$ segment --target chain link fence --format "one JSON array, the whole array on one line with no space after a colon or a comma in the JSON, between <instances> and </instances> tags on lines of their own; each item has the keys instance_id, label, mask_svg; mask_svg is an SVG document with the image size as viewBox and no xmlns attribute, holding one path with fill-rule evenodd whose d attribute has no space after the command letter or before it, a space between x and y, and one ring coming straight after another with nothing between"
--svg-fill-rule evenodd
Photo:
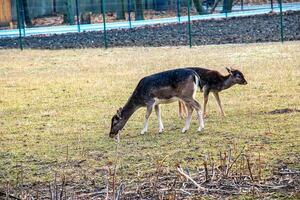
<instances>
[{"instance_id":1,"label":"chain link fence","mask_svg":"<svg viewBox=\"0 0 300 200\"><path fill-rule=\"evenodd\" d=\"M67 45L60 45L67 48L88 47L139 46L186 45L212 44L288 40L299 39L300 28L296 21L299 19L300 1L286 0L198 0L117 0L110 1L106 0L47 0L43 1L25 0L0 0L1 4L0 15L0 41L2 48L11 47L5 43L11 42L20 48L33 46L29 45L38 35L39 41L33 48L49 48L43 38L57 40L60 34L64 34L59 41ZM75 33L81 35L76 38ZM286 30L290 35L285 35ZM19 38L16 45L16 38Z\"/></svg>"}]
</instances>

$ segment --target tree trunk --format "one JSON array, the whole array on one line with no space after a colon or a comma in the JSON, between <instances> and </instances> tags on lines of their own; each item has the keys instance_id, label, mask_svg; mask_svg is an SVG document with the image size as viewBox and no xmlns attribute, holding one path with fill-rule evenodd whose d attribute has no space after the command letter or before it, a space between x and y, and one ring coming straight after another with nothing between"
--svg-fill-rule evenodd
<instances>
[{"instance_id":1,"label":"tree trunk","mask_svg":"<svg viewBox=\"0 0 300 200\"><path fill-rule=\"evenodd\" d=\"M117 15L116 19L119 20L124 20L125 18L125 5L124 0L118 0L116 1L117 3Z\"/></svg>"},{"instance_id":2,"label":"tree trunk","mask_svg":"<svg viewBox=\"0 0 300 200\"><path fill-rule=\"evenodd\" d=\"M22 0L22 3L24 11L25 22L27 26L32 26L32 22L30 17L28 4L28 0Z\"/></svg>"},{"instance_id":3,"label":"tree trunk","mask_svg":"<svg viewBox=\"0 0 300 200\"><path fill-rule=\"evenodd\" d=\"M232 11L233 1L234 0L224 0L223 3L223 8L222 12L225 12L223 13L227 12L228 13Z\"/></svg>"},{"instance_id":4,"label":"tree trunk","mask_svg":"<svg viewBox=\"0 0 300 200\"><path fill-rule=\"evenodd\" d=\"M135 20L144 20L144 16L143 11L144 10L143 7L143 0L135 0L135 10L136 8L135 13Z\"/></svg>"},{"instance_id":5,"label":"tree trunk","mask_svg":"<svg viewBox=\"0 0 300 200\"><path fill-rule=\"evenodd\" d=\"M193 2L197 11L199 15L206 14L206 12L204 8L202 6L202 0L193 0Z\"/></svg>"}]
</instances>

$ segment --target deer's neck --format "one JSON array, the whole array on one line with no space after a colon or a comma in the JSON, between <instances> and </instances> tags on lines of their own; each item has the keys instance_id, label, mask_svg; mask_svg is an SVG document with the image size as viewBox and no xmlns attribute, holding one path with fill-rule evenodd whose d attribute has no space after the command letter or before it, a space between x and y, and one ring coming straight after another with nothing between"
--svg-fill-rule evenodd
<instances>
[{"instance_id":1,"label":"deer's neck","mask_svg":"<svg viewBox=\"0 0 300 200\"><path fill-rule=\"evenodd\" d=\"M224 76L223 87L222 85L222 90L228 89L229 88L235 84L233 80L230 75L226 75L228 76Z\"/></svg>"},{"instance_id":2,"label":"deer's neck","mask_svg":"<svg viewBox=\"0 0 300 200\"><path fill-rule=\"evenodd\" d=\"M130 97L124 107L123 107L121 115L124 120L126 120L127 123L128 120L137 109L141 107L137 104L136 103L134 99L135 98Z\"/></svg>"}]
</instances>

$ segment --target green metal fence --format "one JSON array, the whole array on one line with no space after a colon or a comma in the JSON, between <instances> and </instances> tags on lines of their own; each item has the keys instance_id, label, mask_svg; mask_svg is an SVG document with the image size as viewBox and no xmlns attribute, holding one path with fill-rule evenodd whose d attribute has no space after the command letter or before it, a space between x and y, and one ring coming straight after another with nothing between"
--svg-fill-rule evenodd
<instances>
[{"instance_id":1,"label":"green metal fence","mask_svg":"<svg viewBox=\"0 0 300 200\"><path fill-rule=\"evenodd\" d=\"M285 39L284 30L285 29L284 16L284 11L298 7L300 8L300 2L289 3L278 0L276 3L271 0L258 0L254 3L253 1L243 0L236 1L230 0L175 0L165 1L155 0L151 1L145 0L119 0L111 1L101 0L91 4L91 1L77 0L71 0L57 1L61 3L53 5L53 1L38 8L34 4L30 4L30 0L25 4L23 0L15 0L12 5L12 9L15 13L16 19L12 18L12 26L8 27L2 26L0 32L0 42L3 37L1 37L1 31L8 31L10 28L18 30L18 42L20 50L24 48L24 40L28 37L32 36L34 31L39 32L39 34L47 34L51 35L57 29L59 34L71 32L77 32L83 34L82 32L95 31L94 34L102 34L104 47L106 48L110 47L111 35L112 30L127 29L131 32L133 28L152 26L162 26L180 24L186 27L187 46L191 47L198 44L199 36L197 32L202 21L206 25L211 18L226 20L233 17L237 18L246 15L266 15L277 12L276 16L280 16L278 21L273 23L278 23L278 35L282 43ZM44 15L36 16L31 12L44 9ZM218 33L211 32L211 38ZM76 26L76 30L68 28ZM214 27L207 27L207 29L214 29ZM65 27L65 32L61 31ZM87 29L90 25L91 30Z\"/></svg>"}]
</instances>

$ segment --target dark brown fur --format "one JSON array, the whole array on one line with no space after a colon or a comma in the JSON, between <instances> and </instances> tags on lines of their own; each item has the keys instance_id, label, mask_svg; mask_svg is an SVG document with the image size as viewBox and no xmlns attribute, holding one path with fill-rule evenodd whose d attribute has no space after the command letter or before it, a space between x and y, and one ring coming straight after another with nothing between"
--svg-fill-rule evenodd
<instances>
[{"instance_id":1,"label":"dark brown fur","mask_svg":"<svg viewBox=\"0 0 300 200\"><path fill-rule=\"evenodd\" d=\"M194 99L194 95L199 84L200 79L198 75L193 70L189 69L176 69L162 72L145 77L141 79L130 98L128 100L124 108L120 108L117 112L117 114L113 116L111 123L110 137L116 136L119 132L125 125L131 116L135 111L141 107L147 107L145 126L141 133L143 134L147 131L148 125L148 119L154 107L159 120L160 127L159 132L162 132L163 128L162 121L161 121L159 104L164 103L170 103L178 100L183 101L187 107L189 111L195 109L197 112L199 119L202 119L201 112L200 108L200 104ZM201 129L204 128L204 124L202 120L200 125ZM185 131L189 128L189 124L186 123ZM197 86L195 89L195 84Z\"/></svg>"},{"instance_id":2,"label":"dark brown fur","mask_svg":"<svg viewBox=\"0 0 300 200\"><path fill-rule=\"evenodd\" d=\"M219 91L220 92L231 87L236 84L239 84L244 85L248 83L245 79L243 73L238 70L226 68L229 74L224 76L225 75L223 75L217 71L203 68L191 67L186 69L191 69L195 71L200 77L203 90L204 100L203 110L203 114L206 115L206 107L208 100L209 93L212 92L214 95L217 101L222 116L225 116L225 114L222 107L221 102L219 95ZM185 107L183 103L179 101L179 114L182 118L186 115L186 111Z\"/></svg>"}]
</instances>

